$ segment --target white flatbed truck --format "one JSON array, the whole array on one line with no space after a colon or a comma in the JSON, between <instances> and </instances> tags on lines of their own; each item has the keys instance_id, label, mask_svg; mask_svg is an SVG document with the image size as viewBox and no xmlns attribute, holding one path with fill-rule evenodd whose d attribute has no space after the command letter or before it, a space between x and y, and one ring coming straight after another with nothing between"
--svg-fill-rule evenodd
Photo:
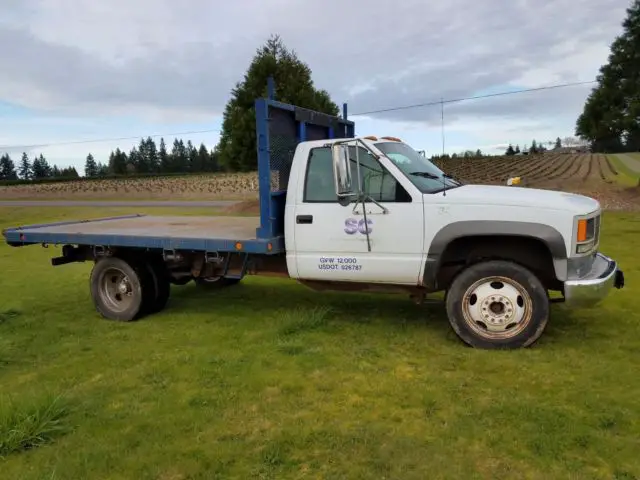
<instances>
[{"instance_id":1,"label":"white flatbed truck","mask_svg":"<svg viewBox=\"0 0 640 480\"><path fill-rule=\"evenodd\" d=\"M246 274L283 275L315 289L405 292L418 299L443 290L449 323L461 340L477 348L516 348L530 346L542 335L550 315L550 291L562 292L561 300L571 307L594 306L614 288L624 287L624 275L615 261L599 252L601 206L595 199L569 193L505 186L465 185L447 175L405 143L394 137L355 137L353 122L347 120L346 104L341 118L274 101L272 82L268 98L255 99L260 217L172 217L140 215L9 228L2 231L7 243L15 247L33 244L62 245L62 256L52 259L53 265L87 261L94 262L89 286L96 309L104 318L129 322L164 309L172 286L192 281L214 290L238 283Z\"/></svg>"}]
</instances>

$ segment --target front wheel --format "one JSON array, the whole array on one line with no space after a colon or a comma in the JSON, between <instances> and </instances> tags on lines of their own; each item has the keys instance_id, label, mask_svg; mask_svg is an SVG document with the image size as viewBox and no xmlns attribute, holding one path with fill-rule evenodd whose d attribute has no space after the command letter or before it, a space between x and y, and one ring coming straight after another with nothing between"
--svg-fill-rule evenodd
<instances>
[{"instance_id":1,"label":"front wheel","mask_svg":"<svg viewBox=\"0 0 640 480\"><path fill-rule=\"evenodd\" d=\"M460 339L476 348L492 349L501 348L511 349L531 346L542 334L549 319L549 301L547 291L537 277L525 267L508 261L494 260L471 265L461 272L453 281L447 292L446 301L446 308L450 324Z\"/></svg>"}]
</instances>

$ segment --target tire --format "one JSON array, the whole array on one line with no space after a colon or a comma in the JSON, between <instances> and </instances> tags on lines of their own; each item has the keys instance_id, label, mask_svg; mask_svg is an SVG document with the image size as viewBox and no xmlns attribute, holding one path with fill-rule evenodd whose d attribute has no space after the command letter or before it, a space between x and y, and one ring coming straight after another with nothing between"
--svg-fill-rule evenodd
<instances>
[{"instance_id":1,"label":"tire","mask_svg":"<svg viewBox=\"0 0 640 480\"><path fill-rule=\"evenodd\" d=\"M549 300L547 292L540 280L527 268L509 261L494 260L479 263L469 266L456 276L446 294L446 309L450 324L459 338L472 347L486 349L513 349L527 347L535 343L543 333L549 318Z\"/></svg>"},{"instance_id":2,"label":"tire","mask_svg":"<svg viewBox=\"0 0 640 480\"><path fill-rule=\"evenodd\" d=\"M211 290L216 290L224 288L238 284L241 280L239 279L223 277L198 277L194 279L197 286L204 289Z\"/></svg>"},{"instance_id":3,"label":"tire","mask_svg":"<svg viewBox=\"0 0 640 480\"><path fill-rule=\"evenodd\" d=\"M144 262L151 278L154 289L153 299L146 307L146 314L154 314L160 312L166 307L170 294L170 275L162 259L155 257L151 257Z\"/></svg>"},{"instance_id":4,"label":"tire","mask_svg":"<svg viewBox=\"0 0 640 480\"><path fill-rule=\"evenodd\" d=\"M110 320L127 322L139 319L147 313L149 306L154 302L155 292L153 280L144 262L128 262L122 258L114 257L104 257L96 262L91 272L90 279L90 289L95 308L102 317Z\"/></svg>"}]
</instances>

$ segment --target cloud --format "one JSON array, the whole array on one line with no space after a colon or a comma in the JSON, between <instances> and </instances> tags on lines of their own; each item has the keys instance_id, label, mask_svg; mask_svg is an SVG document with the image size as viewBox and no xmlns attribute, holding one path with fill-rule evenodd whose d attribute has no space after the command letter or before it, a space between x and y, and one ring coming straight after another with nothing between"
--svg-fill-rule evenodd
<instances>
[{"instance_id":1,"label":"cloud","mask_svg":"<svg viewBox=\"0 0 640 480\"><path fill-rule=\"evenodd\" d=\"M495 85L536 85L593 78L599 65L606 60L607 47L619 30L625 6L617 0L585 0L578 6L568 0L550 1L498 0L486 3L457 0L435 4L412 0L391 4L379 0L346 2L331 0L314 5L293 0L249 1L227 3L183 0L178 10L171 0L113 0L109 2L76 2L69 0L13 0L2 8L8 13L0 25L0 42L13 47L0 50L0 60L6 66L0 77L0 87L15 101L30 107L89 109L94 108L164 109L214 115L222 110L235 81L240 80L254 53L271 32L277 32L312 68L317 85L328 89L338 103L348 99L353 113L446 98L467 96ZM419 109L385 113L385 118L422 121L425 113ZM548 106L558 105L558 98L551 95L539 101ZM487 111L500 104L498 100L483 101ZM482 107L470 107L474 113Z\"/></svg>"}]
</instances>

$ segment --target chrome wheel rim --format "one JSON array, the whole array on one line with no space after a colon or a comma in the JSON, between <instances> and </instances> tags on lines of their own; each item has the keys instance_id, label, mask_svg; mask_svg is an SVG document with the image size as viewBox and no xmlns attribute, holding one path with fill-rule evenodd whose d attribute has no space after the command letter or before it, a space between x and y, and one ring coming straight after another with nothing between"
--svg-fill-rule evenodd
<instances>
[{"instance_id":1,"label":"chrome wheel rim","mask_svg":"<svg viewBox=\"0 0 640 480\"><path fill-rule=\"evenodd\" d=\"M104 271L100 277L98 290L102 303L111 310L118 313L123 312L130 308L134 302L133 286L129 277L124 271L114 267L110 267Z\"/></svg>"},{"instance_id":2,"label":"chrome wheel rim","mask_svg":"<svg viewBox=\"0 0 640 480\"><path fill-rule=\"evenodd\" d=\"M465 292L462 301L463 318L467 325L478 335L489 340L499 340L511 338L521 333L531 321L533 309L533 304L530 296L524 287L519 283L512 279L500 276L494 276L481 279L470 286Z\"/></svg>"}]
</instances>

